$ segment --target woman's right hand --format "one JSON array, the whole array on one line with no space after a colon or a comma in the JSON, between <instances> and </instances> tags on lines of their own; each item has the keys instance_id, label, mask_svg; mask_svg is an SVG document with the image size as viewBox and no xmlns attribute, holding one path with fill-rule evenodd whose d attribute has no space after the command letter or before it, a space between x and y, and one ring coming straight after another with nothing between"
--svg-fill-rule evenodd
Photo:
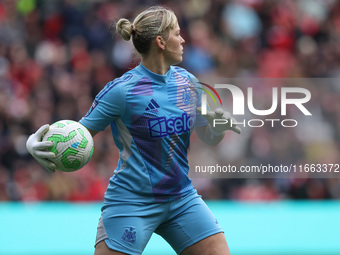
<instances>
[{"instance_id":1,"label":"woman's right hand","mask_svg":"<svg viewBox=\"0 0 340 255\"><path fill-rule=\"evenodd\" d=\"M41 141L43 136L47 133L49 129L49 126L50 125L46 124L41 127L33 134L29 137L26 143L26 147L29 153L47 170L52 173L55 172L56 166L54 163L49 160L56 157L55 153L48 151L48 149L54 145L54 143L50 141Z\"/></svg>"}]
</instances>

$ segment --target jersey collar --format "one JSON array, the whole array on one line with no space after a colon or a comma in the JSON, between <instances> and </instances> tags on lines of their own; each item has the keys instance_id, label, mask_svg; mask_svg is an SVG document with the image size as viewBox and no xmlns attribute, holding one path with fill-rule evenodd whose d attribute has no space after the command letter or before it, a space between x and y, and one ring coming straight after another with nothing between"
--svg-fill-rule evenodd
<instances>
[{"instance_id":1,"label":"jersey collar","mask_svg":"<svg viewBox=\"0 0 340 255\"><path fill-rule=\"evenodd\" d=\"M171 77L172 72L172 68L170 65L170 68L168 72L164 75L157 74L151 71L144 66L143 66L141 62L138 67L141 72L148 77L152 79L150 80L156 81L156 82L161 84L162 85L166 85L169 81Z\"/></svg>"}]
</instances>

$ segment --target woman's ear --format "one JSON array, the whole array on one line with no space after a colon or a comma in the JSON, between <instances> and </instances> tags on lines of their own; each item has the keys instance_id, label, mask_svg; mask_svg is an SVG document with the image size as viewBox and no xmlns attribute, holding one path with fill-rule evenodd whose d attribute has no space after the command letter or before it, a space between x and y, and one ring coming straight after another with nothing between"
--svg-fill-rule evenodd
<instances>
[{"instance_id":1,"label":"woman's ear","mask_svg":"<svg viewBox=\"0 0 340 255\"><path fill-rule=\"evenodd\" d=\"M155 40L157 45L161 50L165 50L165 43L166 43L164 39L160 36L157 36Z\"/></svg>"}]
</instances>

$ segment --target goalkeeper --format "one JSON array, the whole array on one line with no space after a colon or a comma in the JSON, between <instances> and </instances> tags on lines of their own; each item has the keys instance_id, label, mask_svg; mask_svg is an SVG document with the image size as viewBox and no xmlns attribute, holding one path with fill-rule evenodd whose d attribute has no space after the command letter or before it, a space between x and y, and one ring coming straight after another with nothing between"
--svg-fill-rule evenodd
<instances>
[{"instance_id":1,"label":"goalkeeper","mask_svg":"<svg viewBox=\"0 0 340 255\"><path fill-rule=\"evenodd\" d=\"M162 236L178 254L190 255L205 254L223 255L230 253L223 231L211 212L192 185L188 174L189 168L187 156L190 134L194 131L201 140L210 145L217 145L223 138L226 130L231 130L240 134L240 128L230 125L230 116L221 109L201 115L200 110L201 89L197 79L183 68L174 66L182 61L184 39L180 36L180 28L175 15L171 10L156 6L148 9L139 14L132 23L126 19L120 19L116 25L116 29L123 39L132 41L141 58L140 64L120 77L108 83L96 97L88 113L79 122L87 127L93 136L110 125L115 143L119 150L120 156L117 166L107 188L97 230L94 255L141 254L150 238L154 232ZM41 137L49 130L46 124L28 139L27 148L43 167L52 172L55 170L55 165L48 160L55 155L46 150L53 144L41 141ZM212 127L215 118L229 120L227 124Z\"/></svg>"}]
</instances>

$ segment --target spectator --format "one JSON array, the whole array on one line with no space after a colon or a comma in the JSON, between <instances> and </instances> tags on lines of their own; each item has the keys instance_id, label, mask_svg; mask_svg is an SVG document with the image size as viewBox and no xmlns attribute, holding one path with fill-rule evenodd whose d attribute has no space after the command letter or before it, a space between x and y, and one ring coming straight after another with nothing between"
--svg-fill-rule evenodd
<instances>
[{"instance_id":1,"label":"spectator","mask_svg":"<svg viewBox=\"0 0 340 255\"><path fill-rule=\"evenodd\" d=\"M86 168L73 174L65 173L48 174L23 150L26 137L43 124L53 122L58 119L70 119L79 120L89 108L95 95L110 81L135 65L138 61L131 53L131 45L123 44L116 38L111 39L108 25L112 20L132 15L132 11L145 8L143 1L128 1L123 4L118 1L38 1L5 0L0 2L0 200L49 200L94 201L101 199L107 184L104 180L113 174L105 171L103 165L114 165L118 155L111 157L113 149L112 141L108 141L105 132L96 138L96 147L93 158ZM193 72L203 81L232 77L244 78L249 77L304 78L340 76L339 61L340 1L279 1L263 0L251 1L195 0L186 2L162 0L161 4L168 5L177 12L182 34L186 41L184 67ZM247 130L238 142L226 137L227 146L222 144L220 150L240 142L228 155L209 153L216 162L222 162L227 157L230 164L267 162L275 165L287 162L300 162L334 163L339 162L340 148L340 110L337 106L340 98L338 85L319 86L311 84L309 88L314 96L311 100L319 115L313 117L313 125L318 125L328 131L316 137L311 128L288 130L263 128ZM206 198L246 200L301 199L338 199L340 194L338 182L333 179L258 180L254 182L237 179L227 179L213 180L204 178L195 180ZM254 96L254 102L260 102L268 88L262 84L258 84ZM288 112L287 118L293 117L305 121L293 112ZM310 123L304 122L304 127L309 127ZM193 136L192 144L198 144Z\"/></svg>"}]
</instances>

